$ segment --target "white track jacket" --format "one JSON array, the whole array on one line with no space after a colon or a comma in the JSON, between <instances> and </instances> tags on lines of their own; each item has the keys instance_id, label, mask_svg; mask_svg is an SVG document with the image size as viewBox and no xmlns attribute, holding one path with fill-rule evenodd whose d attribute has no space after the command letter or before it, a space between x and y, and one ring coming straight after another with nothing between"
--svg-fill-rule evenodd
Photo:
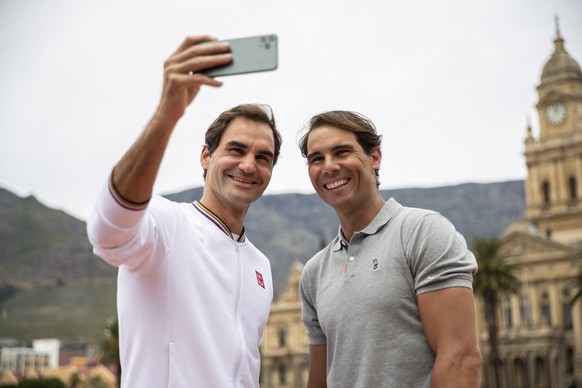
<instances>
[{"instance_id":1,"label":"white track jacket","mask_svg":"<svg viewBox=\"0 0 582 388\"><path fill-rule=\"evenodd\" d=\"M259 346L268 317L273 294L270 264L266 257L249 241L242 236L241 242L235 242L219 225L213 216L191 203L177 203L154 195L147 210L129 210L120 205L105 186L98 198L97 204L87 223L88 235L96 254L112 265L119 268L117 298L120 335L120 351L122 367L122 388L197 387L258 387L260 364Z\"/></svg>"}]
</instances>

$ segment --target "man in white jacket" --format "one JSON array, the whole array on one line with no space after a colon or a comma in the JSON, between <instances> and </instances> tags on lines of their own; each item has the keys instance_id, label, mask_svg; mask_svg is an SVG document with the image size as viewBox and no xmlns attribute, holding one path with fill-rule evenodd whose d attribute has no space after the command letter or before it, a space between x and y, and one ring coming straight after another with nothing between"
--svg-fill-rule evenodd
<instances>
[{"instance_id":1,"label":"man in white jacket","mask_svg":"<svg viewBox=\"0 0 582 388\"><path fill-rule=\"evenodd\" d=\"M136 141L114 167L108 182L98 196L95 208L88 220L88 235L97 255L118 268L118 306L122 376L121 387L258 387L260 364L259 345L268 316L273 293L270 263L246 238L243 223L250 205L261 196L268 184L281 147L281 139L269 106L253 104L240 105L222 113L207 130L200 160L204 171L205 185L202 199L193 203L177 203L153 194L153 187L167 144L176 125L203 85L218 87L222 83L199 73L202 69L226 64L233 60L227 43L199 44L214 39L208 36L188 37L166 62L162 97L154 116Z\"/></svg>"}]
</instances>

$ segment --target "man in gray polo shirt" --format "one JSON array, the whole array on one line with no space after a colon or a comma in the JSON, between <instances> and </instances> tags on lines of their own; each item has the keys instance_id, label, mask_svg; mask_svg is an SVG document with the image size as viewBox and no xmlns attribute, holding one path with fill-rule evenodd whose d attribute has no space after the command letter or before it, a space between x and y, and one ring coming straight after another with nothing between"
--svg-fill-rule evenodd
<instances>
[{"instance_id":1,"label":"man in gray polo shirt","mask_svg":"<svg viewBox=\"0 0 582 388\"><path fill-rule=\"evenodd\" d=\"M472 279L477 270L477 265L463 238L446 218L433 211L403 207L393 199L386 201L378 193L381 158L381 137L370 120L356 112L332 111L313 116L307 131L300 141L301 152L307 159L310 179L320 198L335 210L340 224L338 235L330 244L306 263L301 280L302 314L309 341L310 357L308 387L374 387L478 387L481 358L477 341Z\"/></svg>"}]
</instances>

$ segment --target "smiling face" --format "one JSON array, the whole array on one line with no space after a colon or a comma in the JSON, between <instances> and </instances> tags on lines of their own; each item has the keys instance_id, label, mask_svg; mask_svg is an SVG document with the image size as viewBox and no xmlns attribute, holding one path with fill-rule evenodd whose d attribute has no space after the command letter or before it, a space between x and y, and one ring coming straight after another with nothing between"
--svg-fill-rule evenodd
<instances>
[{"instance_id":1,"label":"smiling face","mask_svg":"<svg viewBox=\"0 0 582 388\"><path fill-rule=\"evenodd\" d=\"M375 169L379 169L381 160L381 152L379 147L375 147L367 154L358 142L354 133L350 131L342 129L326 124L315 128L310 131L307 143L307 160L310 179L313 186L321 199L336 210L336 212L350 214L364 208L378 198Z\"/></svg>"},{"instance_id":2,"label":"smiling face","mask_svg":"<svg viewBox=\"0 0 582 388\"><path fill-rule=\"evenodd\" d=\"M204 192L202 199L203 204L219 215L226 213L231 214L241 212L246 213L252 202L260 197L270 182L274 161L275 145L273 131L267 124L250 120L244 117L236 117L228 125L224 132L216 149L211 155L207 145L203 148L201 156L201 165L206 171L206 176Z\"/></svg>"}]
</instances>

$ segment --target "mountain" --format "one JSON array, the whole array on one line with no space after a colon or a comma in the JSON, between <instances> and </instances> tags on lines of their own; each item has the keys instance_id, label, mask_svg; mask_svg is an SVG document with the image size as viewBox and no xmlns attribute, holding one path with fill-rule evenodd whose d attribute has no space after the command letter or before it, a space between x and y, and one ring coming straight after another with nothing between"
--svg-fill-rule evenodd
<instances>
[{"instance_id":1,"label":"mountain","mask_svg":"<svg viewBox=\"0 0 582 388\"><path fill-rule=\"evenodd\" d=\"M116 270L94 256L86 236L85 223L61 211L48 208L32 197L22 198L0 187L0 337L16 337L28 339L43 337L57 337L62 339L99 338L106 318L115 314ZM265 195L253 205L245 222L248 238L271 259L275 290L283 288L291 263L296 260L303 263L338 233L338 224L335 213L314 194ZM482 184L470 183L447 187L382 190L381 195L386 199L393 197L403 205L436 210L451 220L470 243L475 236L491 236L500 234L511 220L523 217L524 189L523 180ZM202 187L166 195L170 200L190 202L201 197Z\"/></svg>"},{"instance_id":2,"label":"mountain","mask_svg":"<svg viewBox=\"0 0 582 388\"><path fill-rule=\"evenodd\" d=\"M44 337L73 338L94 337L100 335L106 318L115 313L116 269L95 258L85 233L85 223L61 211L48 208L31 196L22 198L0 188L0 337L13 337L29 339Z\"/></svg>"},{"instance_id":3,"label":"mountain","mask_svg":"<svg viewBox=\"0 0 582 388\"><path fill-rule=\"evenodd\" d=\"M339 225L333 210L320 200L316 194L282 194L263 196L252 205L245 222L248 237L271 261L275 285L280 287L286 281L290 265L295 260L304 262L325 245L337 234ZM486 184L468 183L459 185L431 188L410 188L379 191L383 198L387 199L392 197L405 206L431 209L439 212L449 219L464 236L469 244L477 236L494 236L500 234L512 220L521 218L525 207L524 196L524 181L518 180ZM197 188L165 196L170 199L181 202L190 202L201 197L203 189Z\"/></svg>"},{"instance_id":4,"label":"mountain","mask_svg":"<svg viewBox=\"0 0 582 388\"><path fill-rule=\"evenodd\" d=\"M39 202L32 196L21 198L0 187L0 284L8 283L21 286L41 282L52 282L68 278L85 279L110 278L114 272L105 264L95 260L85 232L85 223L61 211L48 208Z\"/></svg>"}]
</instances>

